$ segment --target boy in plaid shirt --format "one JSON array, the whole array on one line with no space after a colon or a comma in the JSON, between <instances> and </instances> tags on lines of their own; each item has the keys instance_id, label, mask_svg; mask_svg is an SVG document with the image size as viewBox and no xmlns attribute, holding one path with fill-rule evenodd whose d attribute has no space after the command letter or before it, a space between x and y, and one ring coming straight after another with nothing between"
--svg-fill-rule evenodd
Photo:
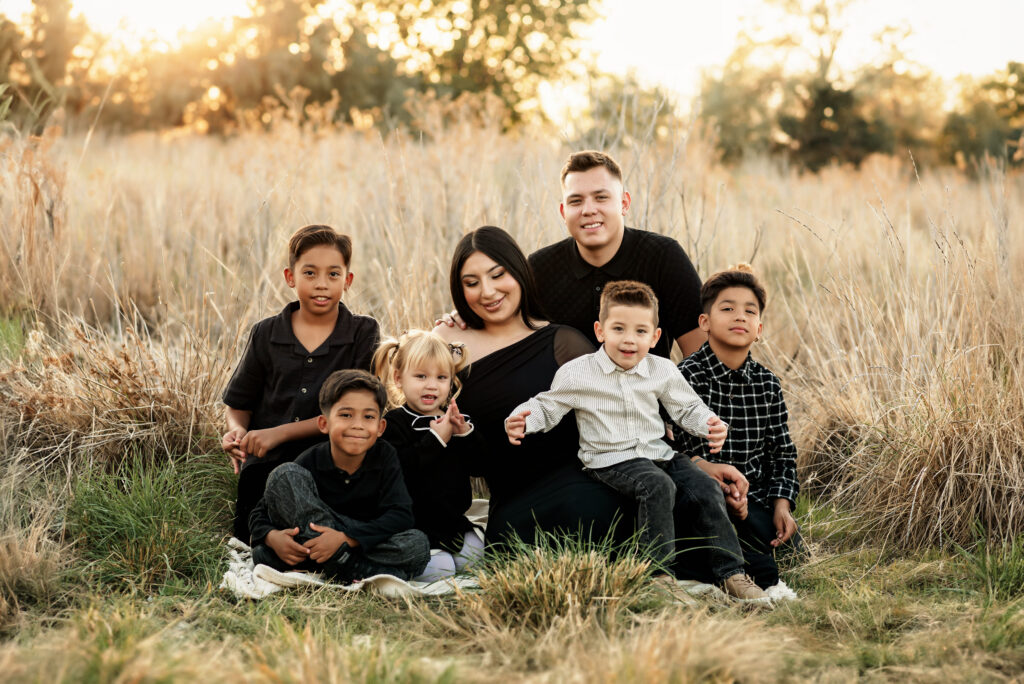
<instances>
[{"instance_id":1,"label":"boy in plaid shirt","mask_svg":"<svg viewBox=\"0 0 1024 684\"><path fill-rule=\"evenodd\" d=\"M729 501L734 524L742 547L747 572L762 589L778 584L779 578L775 550L800 548L800 539L792 512L799 487L796 475L796 451L788 430L788 414L778 378L769 370L751 358L749 350L762 333L761 317L766 301L766 292L746 263L713 275L702 285L700 327L708 336L708 341L696 352L679 364L679 369L697 394L729 427L729 438L720 452L711 457L704 441L683 433L680 437L680 451L697 460L704 458L735 466L750 481L746 500Z\"/></svg>"}]
</instances>

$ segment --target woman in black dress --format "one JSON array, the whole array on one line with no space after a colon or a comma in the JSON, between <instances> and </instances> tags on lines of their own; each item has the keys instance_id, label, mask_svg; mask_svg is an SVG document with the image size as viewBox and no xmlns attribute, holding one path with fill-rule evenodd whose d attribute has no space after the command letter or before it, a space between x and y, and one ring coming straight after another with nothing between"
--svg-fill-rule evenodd
<instances>
[{"instance_id":1,"label":"woman in black dress","mask_svg":"<svg viewBox=\"0 0 1024 684\"><path fill-rule=\"evenodd\" d=\"M468 326L466 330L441 325L435 330L448 341L465 343L470 365L462 372L463 388L459 401L461 409L471 416L485 446L474 469L485 478L491 495L487 535L488 544L500 542L512 534L533 543L536 529L582 534L595 540L605 538L625 510L627 522L617 526L628 535L633 526L630 502L584 474L577 456L579 442L574 416L568 416L552 431L532 436L528 444L512 447L504 431L504 420L519 403L549 388L558 366L594 349L589 341L574 328L544 322L538 312L536 286L525 256L510 235L498 227L485 226L466 235L457 245L451 265L450 286L456 309Z\"/></svg>"}]
</instances>

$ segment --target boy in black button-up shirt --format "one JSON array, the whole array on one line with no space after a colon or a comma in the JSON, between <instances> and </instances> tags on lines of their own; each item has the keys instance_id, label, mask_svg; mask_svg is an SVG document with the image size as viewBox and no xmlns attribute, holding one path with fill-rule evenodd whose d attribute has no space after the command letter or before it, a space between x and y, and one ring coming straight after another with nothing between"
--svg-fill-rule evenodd
<instances>
[{"instance_id":1,"label":"boy in black button-up shirt","mask_svg":"<svg viewBox=\"0 0 1024 684\"><path fill-rule=\"evenodd\" d=\"M381 416L387 395L379 380L363 370L348 370L335 372L325 382L319 396L322 413L317 420L319 430L329 436L329 441L315 446L304 452L294 463L282 464L269 475L265 494L250 516L254 561L282 570L295 569L317 570L344 582L379 574L391 574L406 580L421 573L429 558L429 544L426 535L413 527L412 501L407 492L396 450L387 443L377 441L387 425Z\"/></svg>"},{"instance_id":2,"label":"boy in black button-up shirt","mask_svg":"<svg viewBox=\"0 0 1024 684\"><path fill-rule=\"evenodd\" d=\"M291 461L309 447L324 439L316 425L318 391L326 378L335 370L350 368L368 369L379 337L378 323L371 317L352 314L340 300L354 278L349 269L352 241L327 226L313 225L298 230L289 241L289 266L284 273L287 284L295 290L298 300L287 305L280 314L263 320L253 326L245 351L223 394L228 428L221 443L239 477L234 536L249 541L248 516L263 493L268 473L281 462Z\"/></svg>"}]
</instances>

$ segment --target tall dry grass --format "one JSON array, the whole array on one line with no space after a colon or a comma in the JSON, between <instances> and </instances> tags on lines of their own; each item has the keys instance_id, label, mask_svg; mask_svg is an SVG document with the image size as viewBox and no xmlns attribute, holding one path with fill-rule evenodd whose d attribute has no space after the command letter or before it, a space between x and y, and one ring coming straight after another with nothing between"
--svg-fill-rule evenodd
<instances>
[{"instance_id":1,"label":"tall dry grass","mask_svg":"<svg viewBox=\"0 0 1024 684\"><path fill-rule=\"evenodd\" d=\"M485 223L508 227L526 251L562 238L557 175L569 147L544 130L504 134L487 112L427 101L418 114L430 136L350 130L310 131L282 120L271 135L246 134L232 139L139 136L4 141L0 150L0 308L45 332L44 359L71 356L75 362L48 366L23 355L5 365L1 386L4 422L15 445L75 444L74 453L121 452L140 433L145 447L170 452L211 447L220 420L217 399L249 324L278 310L290 297L280 275L287 236L301 224L325 221L352 235L356 245L350 307L377 316L386 332L424 326L450 306L446 271L452 247L465 231ZM970 541L975 521L1004 539L1024 530L1021 416L1020 287L1024 256L1019 220L1024 208L1024 178L991 170L974 182L942 168L917 176L909 159L872 159L859 171L836 167L813 177L758 159L730 171L716 164L709 142L685 129L671 140L610 150L622 160L634 201L629 222L673 235L688 249L702 274L738 260L754 261L770 288L765 340L754 352L784 378L801 455L801 475L822 504L839 508L853 519L849 538L887 540L908 547ZM95 384L96 373L123 368L122 344L141 376L130 392ZM68 407L49 410L59 397Z\"/></svg>"}]
</instances>

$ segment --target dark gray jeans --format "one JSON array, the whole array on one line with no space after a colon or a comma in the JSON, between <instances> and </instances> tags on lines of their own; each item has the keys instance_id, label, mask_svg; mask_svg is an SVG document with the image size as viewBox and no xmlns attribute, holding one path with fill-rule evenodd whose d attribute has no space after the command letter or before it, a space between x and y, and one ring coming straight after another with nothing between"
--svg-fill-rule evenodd
<instances>
[{"instance_id":1,"label":"dark gray jeans","mask_svg":"<svg viewBox=\"0 0 1024 684\"><path fill-rule=\"evenodd\" d=\"M654 559L661 567L679 576L677 557L679 532L701 544L689 552L701 553L701 562L715 582L743 572L743 557L736 531L731 524L720 485L683 455L677 455L669 461L654 462L647 459L634 459L604 468L585 470L589 475L638 502L638 526L641 544L650 549Z\"/></svg>"},{"instance_id":2,"label":"dark gray jeans","mask_svg":"<svg viewBox=\"0 0 1024 684\"><path fill-rule=\"evenodd\" d=\"M352 581L378 574L388 574L407 580L422 573L430 556L429 541L424 533L413 528L396 534L367 550L362 547L347 550L343 548L330 559L321 564L309 559L296 566L289 566L272 552L260 556L273 556L271 566L281 570L301 569L319 571L341 581ZM269 516L278 529L299 528L295 541L301 544L319 535L309 527L310 523L344 531L353 525L352 520L334 511L320 499L311 472L293 463L286 463L277 467L269 476L264 497Z\"/></svg>"}]
</instances>

